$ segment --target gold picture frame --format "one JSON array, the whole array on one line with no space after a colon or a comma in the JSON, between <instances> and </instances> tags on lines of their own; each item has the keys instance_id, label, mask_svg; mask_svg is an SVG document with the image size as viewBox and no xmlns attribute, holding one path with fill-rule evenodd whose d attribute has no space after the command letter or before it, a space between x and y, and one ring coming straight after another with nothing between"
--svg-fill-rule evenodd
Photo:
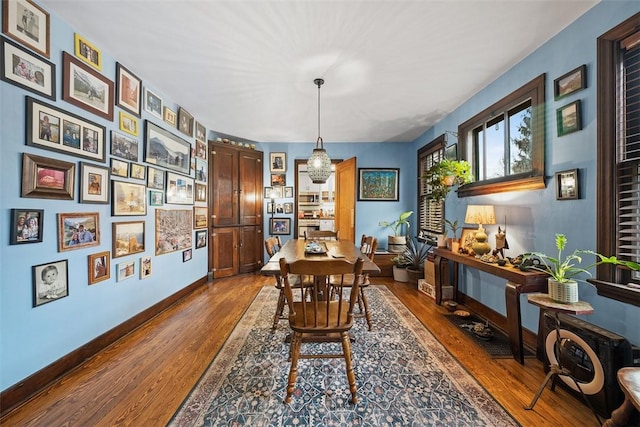
<instances>
[{"instance_id":1,"label":"gold picture frame","mask_svg":"<svg viewBox=\"0 0 640 427\"><path fill-rule=\"evenodd\" d=\"M21 197L69 200L74 200L75 178L75 163L72 163L31 154L23 153L22 177L21 190Z\"/></svg>"},{"instance_id":2,"label":"gold picture frame","mask_svg":"<svg viewBox=\"0 0 640 427\"><path fill-rule=\"evenodd\" d=\"M103 70L102 69L102 55L101 50L94 45L86 39L77 33L74 33L74 52L75 56L81 60L94 68L99 71Z\"/></svg>"},{"instance_id":3,"label":"gold picture frame","mask_svg":"<svg viewBox=\"0 0 640 427\"><path fill-rule=\"evenodd\" d=\"M88 281L89 285L92 285L102 281L108 280L111 276L110 271L110 251L103 251L88 256Z\"/></svg>"}]
</instances>

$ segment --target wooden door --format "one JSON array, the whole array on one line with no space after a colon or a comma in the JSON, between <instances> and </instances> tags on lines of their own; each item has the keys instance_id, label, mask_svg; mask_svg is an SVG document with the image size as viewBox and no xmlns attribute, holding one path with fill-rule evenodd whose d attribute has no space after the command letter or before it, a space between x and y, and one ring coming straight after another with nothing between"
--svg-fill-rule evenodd
<instances>
[{"instance_id":1,"label":"wooden door","mask_svg":"<svg viewBox=\"0 0 640 427\"><path fill-rule=\"evenodd\" d=\"M240 205L239 212L239 223L242 225L262 225L263 175L263 171L262 152L254 151L240 151L238 160L239 162L239 201Z\"/></svg>"},{"instance_id":2,"label":"wooden door","mask_svg":"<svg viewBox=\"0 0 640 427\"><path fill-rule=\"evenodd\" d=\"M210 186L210 202L212 206L212 226L226 226L238 224L239 219L238 192L239 187L238 158L238 150L223 146L217 145L212 145L209 168Z\"/></svg>"},{"instance_id":3,"label":"wooden door","mask_svg":"<svg viewBox=\"0 0 640 427\"><path fill-rule=\"evenodd\" d=\"M262 261L264 244L264 240L262 236L262 228L259 226L247 226L243 227L239 227L239 273L244 273L256 271L262 266Z\"/></svg>"},{"instance_id":4,"label":"wooden door","mask_svg":"<svg viewBox=\"0 0 640 427\"><path fill-rule=\"evenodd\" d=\"M335 226L339 233L341 240L347 240L355 243L355 206L357 185L356 172L356 158L354 157L337 164L335 173L336 179L336 205Z\"/></svg>"},{"instance_id":5,"label":"wooden door","mask_svg":"<svg viewBox=\"0 0 640 427\"><path fill-rule=\"evenodd\" d=\"M216 228L212 230L211 248L210 250L213 260L213 277L218 278L232 276L238 274L239 270L239 255L238 246L239 236L238 234L240 227L225 227L223 228Z\"/></svg>"}]
</instances>

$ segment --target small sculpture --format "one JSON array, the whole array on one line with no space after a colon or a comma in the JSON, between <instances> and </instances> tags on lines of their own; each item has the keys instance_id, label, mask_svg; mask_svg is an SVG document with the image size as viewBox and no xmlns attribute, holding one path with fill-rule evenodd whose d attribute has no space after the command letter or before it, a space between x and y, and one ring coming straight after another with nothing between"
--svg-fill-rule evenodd
<instances>
[{"instance_id":1,"label":"small sculpture","mask_svg":"<svg viewBox=\"0 0 640 427\"><path fill-rule=\"evenodd\" d=\"M508 243L506 239L506 227L502 230L498 225L498 231L496 235L495 234L496 242L495 248L492 252L492 255L496 258L499 254L501 259L504 259L504 249L509 249Z\"/></svg>"}]
</instances>

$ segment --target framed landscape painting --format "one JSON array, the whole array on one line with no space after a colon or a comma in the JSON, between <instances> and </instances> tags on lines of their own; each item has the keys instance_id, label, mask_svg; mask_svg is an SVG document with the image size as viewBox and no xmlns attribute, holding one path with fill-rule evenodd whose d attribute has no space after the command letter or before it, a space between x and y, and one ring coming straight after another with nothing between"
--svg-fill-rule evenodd
<instances>
[{"instance_id":1,"label":"framed landscape painting","mask_svg":"<svg viewBox=\"0 0 640 427\"><path fill-rule=\"evenodd\" d=\"M96 71L88 67L66 52L63 52L63 92L62 99L78 107L111 121L113 120L114 110L114 83Z\"/></svg>"},{"instance_id":2,"label":"framed landscape painting","mask_svg":"<svg viewBox=\"0 0 640 427\"><path fill-rule=\"evenodd\" d=\"M193 231L192 225L193 217L193 209L183 210L172 210L156 209L155 214L155 254L160 255L180 250L191 248Z\"/></svg>"},{"instance_id":3,"label":"framed landscape painting","mask_svg":"<svg viewBox=\"0 0 640 427\"><path fill-rule=\"evenodd\" d=\"M158 126L147 120L145 122L145 138L144 161L151 164L167 168L184 174L188 176L190 172L191 156L191 144L187 141Z\"/></svg>"},{"instance_id":4,"label":"framed landscape painting","mask_svg":"<svg viewBox=\"0 0 640 427\"><path fill-rule=\"evenodd\" d=\"M399 201L399 168L359 168L358 197L358 201Z\"/></svg>"},{"instance_id":5,"label":"framed landscape painting","mask_svg":"<svg viewBox=\"0 0 640 427\"><path fill-rule=\"evenodd\" d=\"M128 222L112 223L112 239L113 249L112 247L113 258L116 258L146 251L145 250L145 221L130 221Z\"/></svg>"}]
</instances>

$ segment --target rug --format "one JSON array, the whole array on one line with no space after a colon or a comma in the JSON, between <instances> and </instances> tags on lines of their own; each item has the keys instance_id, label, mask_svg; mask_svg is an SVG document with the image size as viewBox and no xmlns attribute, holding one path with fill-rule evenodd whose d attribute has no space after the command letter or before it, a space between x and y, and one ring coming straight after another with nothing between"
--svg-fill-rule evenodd
<instances>
[{"instance_id":1,"label":"rug","mask_svg":"<svg viewBox=\"0 0 640 427\"><path fill-rule=\"evenodd\" d=\"M511 350L508 336L496 328L490 327L493 332L492 337L487 340L481 339L476 336L467 325L471 325L476 322L485 323L485 320L473 315L466 317L461 317L454 314L444 314L445 317L452 323L458 326L475 342L493 358L513 358L513 354ZM532 352L525 348L524 353L524 358L531 358L536 356Z\"/></svg>"},{"instance_id":2,"label":"rug","mask_svg":"<svg viewBox=\"0 0 640 427\"><path fill-rule=\"evenodd\" d=\"M292 403L288 405L283 403L290 364L287 360L289 346L284 342L289 330L286 321L282 321L275 333L270 332L278 293L274 287L263 288L237 325L220 351L168 424L174 426L433 426L514 426L519 425L480 385L388 289L382 286L371 286L367 289L369 303L374 319L374 331L368 332L364 319L357 319L351 332L354 368L358 387L358 404L352 405L349 401L350 396L343 359L307 359L299 361L297 381ZM305 343L302 351L311 352L310 346L335 346L339 343Z\"/></svg>"}]
</instances>

